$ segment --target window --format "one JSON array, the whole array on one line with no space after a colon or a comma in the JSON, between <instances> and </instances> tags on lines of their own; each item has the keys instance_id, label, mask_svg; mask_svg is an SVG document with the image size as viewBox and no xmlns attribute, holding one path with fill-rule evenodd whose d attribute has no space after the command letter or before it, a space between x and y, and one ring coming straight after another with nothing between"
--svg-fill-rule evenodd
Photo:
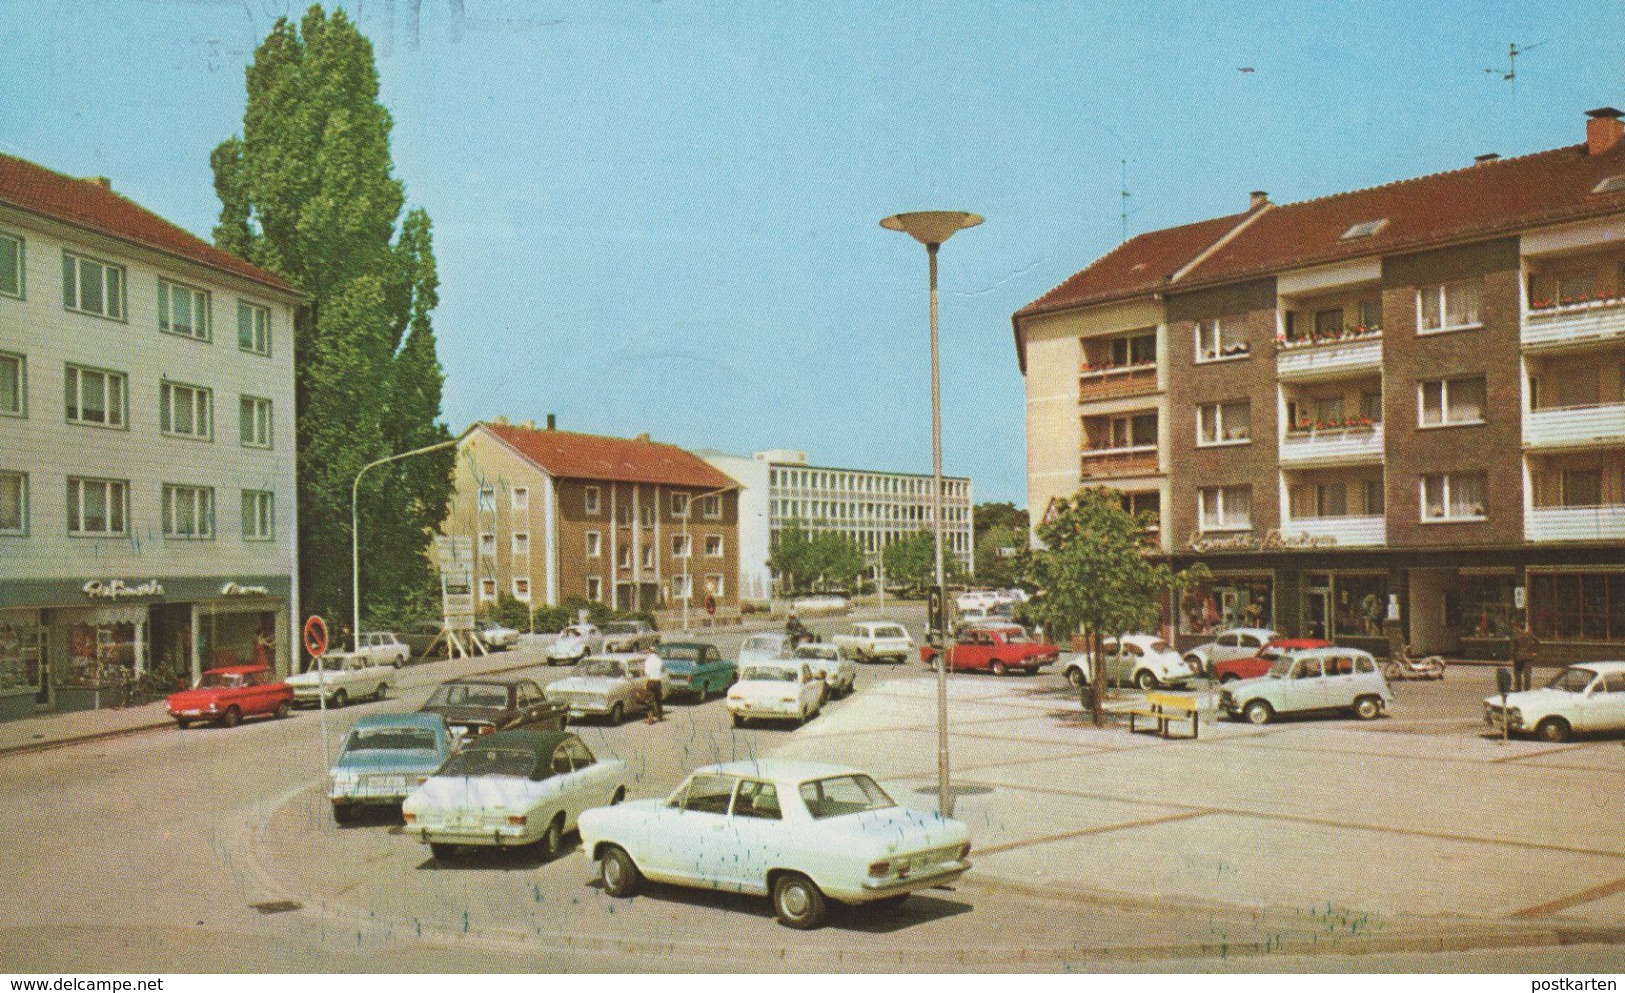
<instances>
[{"instance_id":1,"label":"window","mask_svg":"<svg viewBox=\"0 0 1625 993\"><path fill-rule=\"evenodd\" d=\"M162 488L162 516L163 532L166 537L189 539L212 539L214 532L213 488L165 484Z\"/></svg>"},{"instance_id":2,"label":"window","mask_svg":"<svg viewBox=\"0 0 1625 993\"><path fill-rule=\"evenodd\" d=\"M19 416L26 416L25 390L26 384L26 363L24 357L16 354L0 352L0 415Z\"/></svg>"},{"instance_id":3,"label":"window","mask_svg":"<svg viewBox=\"0 0 1625 993\"><path fill-rule=\"evenodd\" d=\"M66 366L66 415L69 422L121 428L125 423L127 380L124 374L71 366Z\"/></svg>"},{"instance_id":4,"label":"window","mask_svg":"<svg viewBox=\"0 0 1625 993\"><path fill-rule=\"evenodd\" d=\"M1602 506L1603 479L1601 470L1595 469L1561 470L1559 479L1560 485L1560 506Z\"/></svg>"},{"instance_id":5,"label":"window","mask_svg":"<svg viewBox=\"0 0 1625 993\"><path fill-rule=\"evenodd\" d=\"M1371 479L1363 482L1364 510L1366 516L1383 516L1385 512L1385 485L1382 479Z\"/></svg>"},{"instance_id":6,"label":"window","mask_svg":"<svg viewBox=\"0 0 1625 993\"><path fill-rule=\"evenodd\" d=\"M511 537L511 543L512 555L516 557L526 557L530 555L529 535L525 532L516 532Z\"/></svg>"},{"instance_id":7,"label":"window","mask_svg":"<svg viewBox=\"0 0 1625 993\"><path fill-rule=\"evenodd\" d=\"M161 331L206 341L210 339L209 294L205 291L160 279L158 283L158 303L159 325Z\"/></svg>"},{"instance_id":8,"label":"window","mask_svg":"<svg viewBox=\"0 0 1625 993\"><path fill-rule=\"evenodd\" d=\"M513 511L520 512L528 511L529 501L529 492L528 487L514 487L511 491L511 508Z\"/></svg>"},{"instance_id":9,"label":"window","mask_svg":"<svg viewBox=\"0 0 1625 993\"><path fill-rule=\"evenodd\" d=\"M483 600L495 600L497 597L497 586L495 577L483 577L480 582L480 598Z\"/></svg>"},{"instance_id":10,"label":"window","mask_svg":"<svg viewBox=\"0 0 1625 993\"><path fill-rule=\"evenodd\" d=\"M724 583L722 574L707 574L705 581L707 593L711 595L720 598L724 595Z\"/></svg>"},{"instance_id":11,"label":"window","mask_svg":"<svg viewBox=\"0 0 1625 993\"><path fill-rule=\"evenodd\" d=\"M20 298L24 297L24 283L23 242L20 238L0 233L0 294Z\"/></svg>"},{"instance_id":12,"label":"window","mask_svg":"<svg viewBox=\"0 0 1625 993\"><path fill-rule=\"evenodd\" d=\"M632 505L630 501L624 502L616 502L614 509L614 518L617 524L623 526L630 526L632 522Z\"/></svg>"},{"instance_id":13,"label":"window","mask_svg":"<svg viewBox=\"0 0 1625 993\"><path fill-rule=\"evenodd\" d=\"M1478 326L1480 322L1480 281L1471 280L1421 288L1418 292L1419 316L1418 323L1419 333L1453 330Z\"/></svg>"},{"instance_id":14,"label":"window","mask_svg":"<svg viewBox=\"0 0 1625 993\"><path fill-rule=\"evenodd\" d=\"M686 558L690 556L691 552L691 543L690 536L682 534L672 536L671 544L672 550L672 557L677 558Z\"/></svg>"},{"instance_id":15,"label":"window","mask_svg":"<svg viewBox=\"0 0 1625 993\"><path fill-rule=\"evenodd\" d=\"M494 486L482 485L478 491L478 512L483 513L495 513L496 505L496 495Z\"/></svg>"},{"instance_id":16,"label":"window","mask_svg":"<svg viewBox=\"0 0 1625 993\"><path fill-rule=\"evenodd\" d=\"M769 783L746 779L740 781L733 809L734 816L778 820L783 818L775 786Z\"/></svg>"},{"instance_id":17,"label":"window","mask_svg":"<svg viewBox=\"0 0 1625 993\"><path fill-rule=\"evenodd\" d=\"M238 342L240 350L267 356L271 354L270 327L270 309L239 300L238 305Z\"/></svg>"},{"instance_id":18,"label":"window","mask_svg":"<svg viewBox=\"0 0 1625 993\"><path fill-rule=\"evenodd\" d=\"M0 471L0 534L26 534L28 517L27 510L27 474L19 472Z\"/></svg>"},{"instance_id":19,"label":"window","mask_svg":"<svg viewBox=\"0 0 1625 993\"><path fill-rule=\"evenodd\" d=\"M1597 273L1593 270L1564 273L1556 276L1554 282L1556 296L1560 305L1590 300L1597 291Z\"/></svg>"},{"instance_id":20,"label":"window","mask_svg":"<svg viewBox=\"0 0 1625 993\"><path fill-rule=\"evenodd\" d=\"M692 577L686 573L674 575L671 579L671 596L676 599L687 599L691 597L692 583Z\"/></svg>"},{"instance_id":21,"label":"window","mask_svg":"<svg viewBox=\"0 0 1625 993\"><path fill-rule=\"evenodd\" d=\"M479 534L479 557L495 559L497 553L496 546L496 535L488 532Z\"/></svg>"},{"instance_id":22,"label":"window","mask_svg":"<svg viewBox=\"0 0 1625 993\"><path fill-rule=\"evenodd\" d=\"M1419 384L1420 405L1419 410L1419 426L1432 427L1482 423L1484 418L1485 382L1483 376L1459 379L1426 381Z\"/></svg>"},{"instance_id":23,"label":"window","mask_svg":"<svg viewBox=\"0 0 1625 993\"><path fill-rule=\"evenodd\" d=\"M1204 488L1199 491L1199 530L1204 531L1231 530L1245 530L1251 528L1250 511L1250 486Z\"/></svg>"},{"instance_id":24,"label":"window","mask_svg":"<svg viewBox=\"0 0 1625 993\"><path fill-rule=\"evenodd\" d=\"M1529 592L1532 626L1537 637L1568 641L1625 642L1625 575L1617 573L1531 574Z\"/></svg>"},{"instance_id":25,"label":"window","mask_svg":"<svg viewBox=\"0 0 1625 993\"><path fill-rule=\"evenodd\" d=\"M1347 240L1370 237L1382 231L1387 225L1387 218L1355 223L1340 236L1340 240Z\"/></svg>"},{"instance_id":26,"label":"window","mask_svg":"<svg viewBox=\"0 0 1625 993\"><path fill-rule=\"evenodd\" d=\"M67 509L68 531L70 535L89 536L123 535L126 531L128 500L128 484L122 481L70 477L67 481Z\"/></svg>"},{"instance_id":27,"label":"window","mask_svg":"<svg viewBox=\"0 0 1625 993\"><path fill-rule=\"evenodd\" d=\"M598 515L601 511L600 487L595 486L586 486L583 492L583 499L584 513L591 515Z\"/></svg>"},{"instance_id":28,"label":"window","mask_svg":"<svg viewBox=\"0 0 1625 993\"><path fill-rule=\"evenodd\" d=\"M603 579L599 576L587 576L586 583L587 599L591 602L603 602Z\"/></svg>"},{"instance_id":29,"label":"window","mask_svg":"<svg viewBox=\"0 0 1625 993\"><path fill-rule=\"evenodd\" d=\"M1215 361L1227 358L1237 358L1249 354L1245 317L1235 316L1220 319L1211 319L1198 322L1196 329L1196 353L1198 362Z\"/></svg>"},{"instance_id":30,"label":"window","mask_svg":"<svg viewBox=\"0 0 1625 993\"><path fill-rule=\"evenodd\" d=\"M1335 336L1341 334L1344 328L1343 310L1339 308L1328 309L1316 311L1314 315L1315 331L1317 337L1326 336Z\"/></svg>"},{"instance_id":31,"label":"window","mask_svg":"<svg viewBox=\"0 0 1625 993\"><path fill-rule=\"evenodd\" d=\"M644 527L652 527L656 525L657 509L655 504L652 500L640 503L639 510L640 521Z\"/></svg>"},{"instance_id":32,"label":"window","mask_svg":"<svg viewBox=\"0 0 1625 993\"><path fill-rule=\"evenodd\" d=\"M124 317L124 268L64 252L62 270L64 308L80 312L120 320Z\"/></svg>"},{"instance_id":33,"label":"window","mask_svg":"<svg viewBox=\"0 0 1625 993\"><path fill-rule=\"evenodd\" d=\"M595 531L589 531L585 533L585 555L589 558L597 558L602 556L602 536L601 532Z\"/></svg>"},{"instance_id":34,"label":"window","mask_svg":"<svg viewBox=\"0 0 1625 993\"><path fill-rule=\"evenodd\" d=\"M1155 449L1158 441L1157 418L1156 413L1110 417L1105 423L1106 437L1095 447L1109 449Z\"/></svg>"},{"instance_id":35,"label":"window","mask_svg":"<svg viewBox=\"0 0 1625 993\"><path fill-rule=\"evenodd\" d=\"M705 556L714 558L723 556L724 552L724 540L722 535L707 535L704 540Z\"/></svg>"},{"instance_id":36,"label":"window","mask_svg":"<svg viewBox=\"0 0 1625 993\"><path fill-rule=\"evenodd\" d=\"M689 512L690 496L685 493L673 493L671 496L671 517L679 519L685 517Z\"/></svg>"},{"instance_id":37,"label":"window","mask_svg":"<svg viewBox=\"0 0 1625 993\"><path fill-rule=\"evenodd\" d=\"M641 562L643 570L653 570L656 566L656 546L651 543L647 543L642 546L641 553Z\"/></svg>"},{"instance_id":38,"label":"window","mask_svg":"<svg viewBox=\"0 0 1625 993\"><path fill-rule=\"evenodd\" d=\"M241 494L242 524L242 533L244 540L260 541L274 539L274 494L269 491L244 490Z\"/></svg>"},{"instance_id":39,"label":"window","mask_svg":"<svg viewBox=\"0 0 1625 993\"><path fill-rule=\"evenodd\" d=\"M1250 402L1245 400L1200 405L1197 410L1197 445L1202 446L1245 443L1250 440Z\"/></svg>"},{"instance_id":40,"label":"window","mask_svg":"<svg viewBox=\"0 0 1625 993\"><path fill-rule=\"evenodd\" d=\"M1292 491L1292 513L1295 518L1347 517L1347 485L1342 482L1325 483L1295 487Z\"/></svg>"},{"instance_id":41,"label":"window","mask_svg":"<svg viewBox=\"0 0 1625 993\"><path fill-rule=\"evenodd\" d=\"M1481 520L1486 517L1486 475L1481 472L1466 472L1422 476L1422 519L1426 521Z\"/></svg>"},{"instance_id":42,"label":"window","mask_svg":"<svg viewBox=\"0 0 1625 993\"><path fill-rule=\"evenodd\" d=\"M1362 417L1375 423L1381 423L1383 416L1383 399L1382 394L1379 390L1362 392L1360 403L1360 411Z\"/></svg>"},{"instance_id":43,"label":"window","mask_svg":"<svg viewBox=\"0 0 1625 993\"><path fill-rule=\"evenodd\" d=\"M703 498L701 504L703 516L708 519L716 520L722 518L723 503L721 494L712 494Z\"/></svg>"},{"instance_id":44,"label":"window","mask_svg":"<svg viewBox=\"0 0 1625 993\"><path fill-rule=\"evenodd\" d=\"M617 549L617 568L624 570L629 570L632 566L632 549L630 545L620 545Z\"/></svg>"},{"instance_id":45,"label":"window","mask_svg":"<svg viewBox=\"0 0 1625 993\"><path fill-rule=\"evenodd\" d=\"M523 602L528 602L530 599L530 579L522 577L514 577L512 581L512 594L514 598Z\"/></svg>"},{"instance_id":46,"label":"window","mask_svg":"<svg viewBox=\"0 0 1625 993\"><path fill-rule=\"evenodd\" d=\"M212 391L204 388L165 381L160 386L160 419L162 432L167 435L189 437L206 440L212 438Z\"/></svg>"},{"instance_id":47,"label":"window","mask_svg":"<svg viewBox=\"0 0 1625 993\"><path fill-rule=\"evenodd\" d=\"M244 447L272 448L272 400L244 395L240 399L240 439Z\"/></svg>"}]
</instances>

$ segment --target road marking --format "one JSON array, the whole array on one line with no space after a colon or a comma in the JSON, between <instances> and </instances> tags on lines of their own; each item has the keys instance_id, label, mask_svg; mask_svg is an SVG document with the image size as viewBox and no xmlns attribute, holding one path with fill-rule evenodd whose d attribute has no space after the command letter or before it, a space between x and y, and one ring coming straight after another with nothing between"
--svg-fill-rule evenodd
<instances>
[{"instance_id":1,"label":"road marking","mask_svg":"<svg viewBox=\"0 0 1625 993\"><path fill-rule=\"evenodd\" d=\"M1582 742L1516 755L1502 756L1488 761L1495 763L1503 763L1560 754L1590 747L1598 743L1590 743Z\"/></svg>"},{"instance_id":2,"label":"road marking","mask_svg":"<svg viewBox=\"0 0 1625 993\"><path fill-rule=\"evenodd\" d=\"M1082 829L975 849L976 854L984 856L1042 844L1119 831L1208 816L1209 810L1189 810L1159 817Z\"/></svg>"},{"instance_id":3,"label":"road marking","mask_svg":"<svg viewBox=\"0 0 1625 993\"><path fill-rule=\"evenodd\" d=\"M1614 881L1574 893L1567 896L1516 911L1508 916L1514 919L1534 918L1549 916L1580 905L1593 902L1625 891L1625 877Z\"/></svg>"}]
</instances>

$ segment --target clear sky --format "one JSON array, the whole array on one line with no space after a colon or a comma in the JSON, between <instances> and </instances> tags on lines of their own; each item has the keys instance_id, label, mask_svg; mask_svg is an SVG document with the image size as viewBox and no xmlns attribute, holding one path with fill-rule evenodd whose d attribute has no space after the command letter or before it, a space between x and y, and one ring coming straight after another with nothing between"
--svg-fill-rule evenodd
<instances>
[{"instance_id":1,"label":"clear sky","mask_svg":"<svg viewBox=\"0 0 1625 993\"><path fill-rule=\"evenodd\" d=\"M434 319L447 379L444 414L454 431L479 418L559 418L560 427L746 453L770 447L805 449L816 464L929 472L930 438L925 249L877 222L904 209L968 209L988 219L943 247L941 317L946 472L973 476L977 499L1025 502L1024 398L1009 315L1114 246L1132 234L1242 210L1256 188L1280 204L1463 166L1484 151L1508 156L1581 142L1585 109L1625 105L1625 4L1617 0L1463 0L1224 2L750 2L746 0L355 0L343 4L375 44L398 176L434 221L443 299ZM72 175L109 175L116 190L207 239L218 210L207 159L213 146L241 129L245 65L277 16L305 10L284 0L0 0L0 149ZM1505 81L1509 43L1529 49Z\"/></svg>"}]
</instances>

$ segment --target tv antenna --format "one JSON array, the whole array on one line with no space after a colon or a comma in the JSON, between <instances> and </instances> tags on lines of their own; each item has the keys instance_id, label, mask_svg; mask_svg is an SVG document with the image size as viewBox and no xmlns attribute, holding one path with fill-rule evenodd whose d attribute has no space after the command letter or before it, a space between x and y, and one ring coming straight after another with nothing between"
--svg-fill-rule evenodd
<instances>
[{"instance_id":1,"label":"tv antenna","mask_svg":"<svg viewBox=\"0 0 1625 993\"><path fill-rule=\"evenodd\" d=\"M1508 59L1508 70L1501 76L1504 80L1515 84L1516 76L1516 61L1517 57L1548 43L1548 40L1537 43L1520 48L1516 43L1509 44ZM1498 74L1500 70L1486 67L1485 72L1491 74Z\"/></svg>"},{"instance_id":2,"label":"tv antenna","mask_svg":"<svg viewBox=\"0 0 1625 993\"><path fill-rule=\"evenodd\" d=\"M1130 209L1129 202L1132 195L1127 187L1126 174L1126 159L1121 159L1120 164L1121 173L1120 186L1120 207L1121 241L1127 241L1127 220L1129 216L1138 212L1139 208Z\"/></svg>"}]
</instances>

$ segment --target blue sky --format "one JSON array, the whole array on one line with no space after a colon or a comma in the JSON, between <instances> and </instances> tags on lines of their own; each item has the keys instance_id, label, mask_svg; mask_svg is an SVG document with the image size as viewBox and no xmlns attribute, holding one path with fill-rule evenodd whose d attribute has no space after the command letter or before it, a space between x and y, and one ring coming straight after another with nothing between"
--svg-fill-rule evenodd
<instances>
[{"instance_id":1,"label":"blue sky","mask_svg":"<svg viewBox=\"0 0 1625 993\"><path fill-rule=\"evenodd\" d=\"M930 471L925 250L877 221L905 209L968 209L988 218L941 251L945 471L973 476L977 499L1025 502L1024 395L1012 344L1009 315L1119 243L1126 168L1130 234L1242 210L1252 189L1283 203L1468 165L1476 153L1520 154L1583 141L1583 110L1625 103L1625 3L1593 2L1059 2L827 3L573 0L367 0L343 4L375 43L398 176L434 220L443 296L434 321L448 378L444 412L454 431L478 418L559 416L560 427L742 452L775 447L806 449L816 464ZM207 156L241 127L244 67L277 15L299 16L305 5L274 0L0 0L0 64L9 67L0 149L72 175L109 175L116 190L206 238L218 213ZM1512 83L1503 79L1510 42L1526 48Z\"/></svg>"}]
</instances>

